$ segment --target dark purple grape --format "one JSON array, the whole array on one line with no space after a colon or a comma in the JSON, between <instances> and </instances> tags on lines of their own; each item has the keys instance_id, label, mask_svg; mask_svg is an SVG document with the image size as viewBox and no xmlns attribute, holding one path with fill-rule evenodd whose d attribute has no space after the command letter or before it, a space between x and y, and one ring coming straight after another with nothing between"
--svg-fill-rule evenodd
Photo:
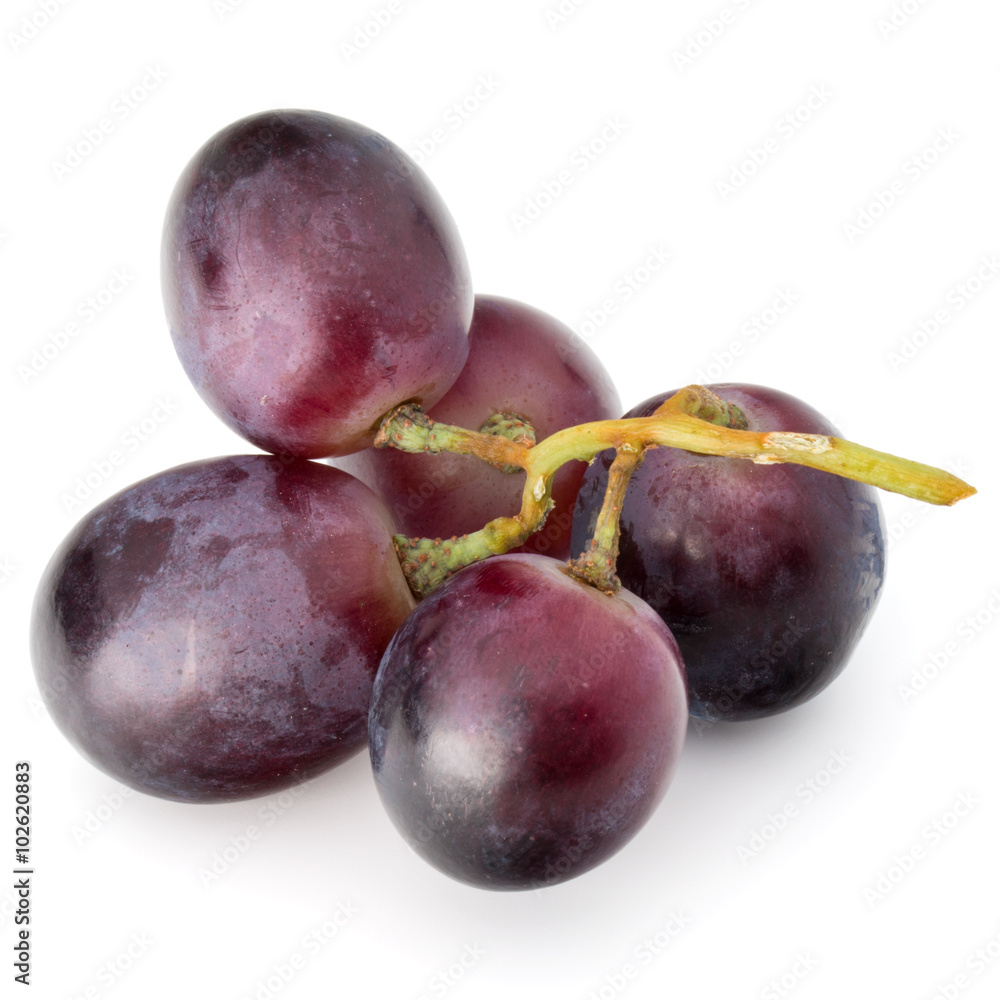
<instances>
[{"instance_id":1,"label":"dark purple grape","mask_svg":"<svg viewBox=\"0 0 1000 1000\"><path fill-rule=\"evenodd\" d=\"M222 458L180 466L135 484L92 511L72 531L50 562L39 587L32 623L32 656L41 693L56 724L89 761L131 787L170 799L198 801L237 800L279 789L331 768L364 745L371 688L381 653L414 604L391 546L392 525L382 504L365 486L344 473L316 463L261 455Z\"/></svg>"},{"instance_id":2,"label":"dark purple grape","mask_svg":"<svg viewBox=\"0 0 1000 1000\"><path fill-rule=\"evenodd\" d=\"M572 330L542 311L509 299L477 295L469 334L470 356L457 382L429 413L437 421L477 430L495 412L519 414L533 425L538 440L571 425L616 417L621 406L616 389L597 356ZM337 459L333 463L369 484L388 506L401 532L410 536L447 538L476 531L493 518L512 515L520 511L524 473L505 473L471 457L444 453L435 456L413 455L390 449L370 449ZM553 483L554 506L541 530L519 549L568 559L573 506L586 464L574 461L562 466Z\"/></svg>"},{"instance_id":3,"label":"dark purple grape","mask_svg":"<svg viewBox=\"0 0 1000 1000\"><path fill-rule=\"evenodd\" d=\"M623 585L655 609L675 634L687 667L692 715L714 720L742 720L772 715L804 702L829 684L849 659L879 599L885 571L884 523L876 491L867 485L792 464L762 466L747 460L698 455L671 448L651 449L630 482L622 511L618 573ZM743 410L752 430L837 434L836 429L815 410L788 394L757 386L724 383L708 387ZM573 528L573 552L583 551L602 501L612 454L604 453L589 468L579 493ZM672 393L664 393L637 406L625 416L649 416Z\"/></svg>"},{"instance_id":4,"label":"dark purple grape","mask_svg":"<svg viewBox=\"0 0 1000 1000\"><path fill-rule=\"evenodd\" d=\"M472 294L466 259L453 219L424 174L399 148L368 128L321 112L287 110L252 115L221 130L200 149L179 179L167 212L162 255L162 282L168 320L181 363L201 395L227 424L257 446L276 453L315 457L347 453L370 445L381 416L398 403L414 400L430 407L455 381L467 357Z\"/></svg>"},{"instance_id":5,"label":"dark purple grape","mask_svg":"<svg viewBox=\"0 0 1000 1000\"><path fill-rule=\"evenodd\" d=\"M422 601L392 640L377 674L369 724L370 752L378 790L391 819L413 848L434 866L460 881L490 889L527 889L559 883L591 869L622 847L642 826L664 794L681 751L687 724L687 701L682 662L671 633L648 607L628 592L612 598L569 576L560 561L532 554L506 554L467 567Z\"/></svg>"}]
</instances>

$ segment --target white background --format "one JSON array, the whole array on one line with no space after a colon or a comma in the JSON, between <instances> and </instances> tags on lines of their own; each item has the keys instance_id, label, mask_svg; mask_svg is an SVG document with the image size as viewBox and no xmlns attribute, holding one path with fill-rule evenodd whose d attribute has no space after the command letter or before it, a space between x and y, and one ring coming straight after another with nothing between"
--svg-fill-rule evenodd
<instances>
[{"instance_id":1,"label":"white background","mask_svg":"<svg viewBox=\"0 0 1000 1000\"><path fill-rule=\"evenodd\" d=\"M673 2L584 0L516 0L493 4L438 0L182 0L157 6L116 0L45 0L7 0L0 15L2 363L4 448L0 603L4 632L3 758L13 803L14 761L29 759L34 770L32 940L36 995L54 998L480 997L892 998L995 997L1000 987L998 653L1000 597L996 519L996 338L1000 314L997 108L1000 11L992 0ZM44 562L81 514L135 480L186 460L249 450L201 404L177 363L163 317L157 276L160 232L167 196L186 161L216 129L248 113L279 107L317 108L368 124L423 159L463 233L477 290L523 299L584 332L615 378L626 406L700 376L771 384L810 401L855 441L961 471L981 494L949 510L883 497L893 542L883 601L851 665L820 698L774 720L691 731L675 783L651 823L617 857L583 878L537 893L492 894L452 883L411 853L381 812L364 754L291 796L201 808L130 794L77 757L40 707L27 653L28 610ZM3 977L12 977L13 890L1 888ZM112 126L87 154L86 135L105 118ZM96 488L80 503L72 491L97 469ZM764 311L783 293L795 301L779 318ZM14 859L12 806L1 857ZM103 476L101 461L124 447L125 459ZM87 299L110 287L89 323ZM924 690L903 697L915 674Z\"/></svg>"}]
</instances>

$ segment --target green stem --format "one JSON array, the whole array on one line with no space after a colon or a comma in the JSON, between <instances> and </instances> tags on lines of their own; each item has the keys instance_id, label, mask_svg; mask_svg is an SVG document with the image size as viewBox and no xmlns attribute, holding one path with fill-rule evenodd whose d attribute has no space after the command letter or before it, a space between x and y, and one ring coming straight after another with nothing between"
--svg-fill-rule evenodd
<instances>
[{"instance_id":1,"label":"green stem","mask_svg":"<svg viewBox=\"0 0 1000 1000\"><path fill-rule=\"evenodd\" d=\"M949 506L974 494L976 490L968 484L943 470L874 450L837 437L791 432L757 432L734 430L714 425L684 413L596 422L560 431L539 443L530 453L526 467L529 480L537 479L571 459L590 460L601 451L628 443L641 448L655 446L675 447L696 453L749 459L759 464L794 463L836 474L932 504Z\"/></svg>"},{"instance_id":2,"label":"green stem","mask_svg":"<svg viewBox=\"0 0 1000 1000\"><path fill-rule=\"evenodd\" d=\"M386 415L374 440L375 448L390 447L410 453L438 454L442 452L471 455L498 467L524 468L525 456L534 439L534 432L529 426L510 428L511 415L500 415L507 419L495 425L488 421L484 426L487 432L470 430L432 420L417 404L409 403L397 407Z\"/></svg>"},{"instance_id":3,"label":"green stem","mask_svg":"<svg viewBox=\"0 0 1000 1000\"><path fill-rule=\"evenodd\" d=\"M572 575L587 582L606 593L613 594L620 589L621 583L616 573L620 535L619 523L628 484L632 475L641 463L644 453L626 445L617 452L609 470L608 484L587 550L569 561L567 568Z\"/></svg>"},{"instance_id":4,"label":"green stem","mask_svg":"<svg viewBox=\"0 0 1000 1000\"><path fill-rule=\"evenodd\" d=\"M448 576L470 562L514 548L542 526L551 505L552 478L557 470L569 460L589 461L608 448L642 453L648 447L676 447L695 453L747 459L760 464L795 463L838 475L933 504L951 505L976 493L973 487L945 471L897 457L835 437L786 431L756 432L732 427L743 415L699 386L690 386L665 402L653 416L593 422L561 430L531 447L496 437L490 446L476 439L489 437L449 427L448 432L456 432L454 450L483 456L494 447L506 449L502 458L485 458L495 464L517 465L526 471L521 511L515 517L495 519L478 532L449 541L447 558L437 540L412 540L398 535L394 541L412 590L423 597ZM438 432L432 444L443 451L441 427L432 422L423 433ZM411 450L432 450L427 441ZM393 433L388 434L388 443L396 447Z\"/></svg>"},{"instance_id":5,"label":"green stem","mask_svg":"<svg viewBox=\"0 0 1000 1000\"><path fill-rule=\"evenodd\" d=\"M479 434L486 435L499 436L510 440L527 448L533 447L537 440L534 429L526 419L517 414L511 413L499 412L493 414L479 429ZM494 466L501 471L508 474L523 472L523 464L500 464Z\"/></svg>"},{"instance_id":6,"label":"green stem","mask_svg":"<svg viewBox=\"0 0 1000 1000\"><path fill-rule=\"evenodd\" d=\"M493 555L501 554L523 543L535 529L528 529L519 516L495 518L476 532L447 539L412 538L402 535L393 536L393 543L405 577L416 596L425 597L460 568Z\"/></svg>"},{"instance_id":7,"label":"green stem","mask_svg":"<svg viewBox=\"0 0 1000 1000\"><path fill-rule=\"evenodd\" d=\"M706 387L698 385L690 385L678 391L662 403L653 415L667 415L675 413L686 413L713 424L739 430L747 430L748 424L746 416L736 404L726 402Z\"/></svg>"}]
</instances>

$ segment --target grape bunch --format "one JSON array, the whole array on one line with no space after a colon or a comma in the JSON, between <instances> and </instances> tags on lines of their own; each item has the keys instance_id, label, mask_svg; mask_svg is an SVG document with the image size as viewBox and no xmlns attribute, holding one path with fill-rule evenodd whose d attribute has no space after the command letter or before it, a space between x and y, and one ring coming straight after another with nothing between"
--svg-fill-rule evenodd
<instances>
[{"instance_id":1,"label":"grape bunch","mask_svg":"<svg viewBox=\"0 0 1000 1000\"><path fill-rule=\"evenodd\" d=\"M319 774L368 746L376 786L390 818L418 854L455 879L494 890L548 886L583 873L619 850L658 807L679 762L689 717L736 721L785 711L818 693L843 668L877 604L885 574L884 527L875 485L947 505L975 491L948 474L846 442L821 415L784 392L748 385L691 386L655 397L626 412L600 360L570 329L529 304L475 293L455 222L425 175L396 145L362 125L316 111L275 111L243 118L214 135L191 159L169 202L162 246L162 281L167 319L181 364L210 409L260 451L191 462L136 483L90 511L61 544L40 581L31 624L32 657L39 688L56 724L87 760L132 788L180 802L220 802L268 793Z\"/></svg>"}]
</instances>

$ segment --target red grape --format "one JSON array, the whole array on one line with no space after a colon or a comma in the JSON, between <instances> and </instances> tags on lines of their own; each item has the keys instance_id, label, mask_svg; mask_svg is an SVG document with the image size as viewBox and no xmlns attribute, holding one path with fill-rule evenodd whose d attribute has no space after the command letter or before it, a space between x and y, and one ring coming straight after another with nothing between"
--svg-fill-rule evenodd
<instances>
[{"instance_id":1,"label":"red grape","mask_svg":"<svg viewBox=\"0 0 1000 1000\"><path fill-rule=\"evenodd\" d=\"M621 513L621 536L617 571L623 586L649 602L675 634L687 667L692 714L709 719L748 719L774 714L806 701L828 684L845 665L873 611L881 591L885 569L884 527L877 492L868 485L797 465L756 465L747 460L695 454L670 447L650 450L630 482ZM811 407L789 395L756 385L722 384L708 387L743 410L751 429L837 435L836 429ZM612 455L605 452L589 467L579 494L573 528L573 551L583 551L602 502ZM625 416L650 416L671 393L664 393L637 406Z\"/></svg>"},{"instance_id":2,"label":"red grape","mask_svg":"<svg viewBox=\"0 0 1000 1000\"><path fill-rule=\"evenodd\" d=\"M342 472L317 463L258 455L197 462L171 469L126 489L84 517L55 554L39 587L32 627L32 656L41 692L55 721L74 745L94 764L132 787L167 798L192 801L240 799L278 789L328 769L364 746L371 689L380 654L414 603L390 544L393 527L383 506L365 486Z\"/></svg>"},{"instance_id":3,"label":"red grape","mask_svg":"<svg viewBox=\"0 0 1000 1000\"><path fill-rule=\"evenodd\" d=\"M465 256L454 222L425 175L396 145L361 125L316 111L277 111L244 118L219 132L200 149L179 179L168 210L163 243L163 291L170 328L181 362L201 395L222 419L253 444L272 452L308 457L342 454L368 446L385 411L406 400L432 406L456 380L467 355L472 292Z\"/></svg>"},{"instance_id":4,"label":"red grape","mask_svg":"<svg viewBox=\"0 0 1000 1000\"><path fill-rule=\"evenodd\" d=\"M543 312L513 300L477 295L469 335L469 358L457 382L429 413L435 420L477 430L495 412L515 413L531 422L538 440L571 425L618 416L621 404L615 387L595 354L570 328ZM434 456L414 455L388 448L370 449L334 460L334 464L368 483L389 507L401 532L412 537L446 538L476 531L493 518L517 514L524 485L524 473L505 473L471 457L444 453ZM519 549L568 558L573 505L586 465L573 460L562 467L554 478L552 494L555 505L542 528Z\"/></svg>"},{"instance_id":5,"label":"red grape","mask_svg":"<svg viewBox=\"0 0 1000 1000\"><path fill-rule=\"evenodd\" d=\"M390 643L376 677L369 723L370 752L378 790L393 822L418 853L453 878L484 888L517 889L554 884L585 872L613 854L638 831L664 794L683 745L688 713L683 667L674 638L653 611L628 592L611 597L569 576L560 561L532 554L506 554L466 567L419 604Z\"/></svg>"}]
</instances>

